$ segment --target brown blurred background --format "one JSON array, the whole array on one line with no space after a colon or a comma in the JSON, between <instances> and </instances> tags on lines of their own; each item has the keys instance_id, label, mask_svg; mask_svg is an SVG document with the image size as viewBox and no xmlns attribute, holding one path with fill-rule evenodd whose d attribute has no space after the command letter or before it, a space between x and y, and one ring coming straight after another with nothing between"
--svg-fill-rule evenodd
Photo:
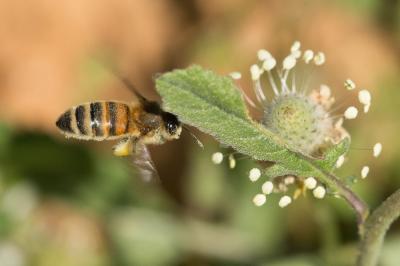
<instances>
[{"instance_id":1,"label":"brown blurred background","mask_svg":"<svg viewBox=\"0 0 400 266\"><path fill-rule=\"evenodd\" d=\"M0 0L0 265L279 265L350 265L355 253L356 230L354 216L341 201L331 199L318 202L310 197L300 199L284 210L278 208L276 199L271 199L264 207L256 208L251 203L252 196L259 190L259 184L250 184L246 176L253 163L242 159L235 170L210 164L210 155L221 148L210 137L197 133L207 146L205 150L198 149L193 140L185 134L180 140L151 149L163 183L160 188L143 184L128 161L111 157L111 143L85 143L64 139L56 130L54 122L64 110L79 103L102 99L130 101L132 94L111 74L114 70L128 77L147 98L159 99L153 87L155 74L197 63L222 74L240 70L244 74L240 84L245 90L250 89L249 66L255 62L257 50L264 47L282 59L294 40L300 40L303 47L324 51L328 61L317 74L317 80L330 85L338 99L349 98L342 86L344 80L350 78L363 88L367 88L373 93L373 103L370 114L346 125L352 135L353 143L349 161L341 172L343 176L356 175L363 164L371 165L371 173L368 179L355 185L355 190L374 207L400 185L398 108L400 103L400 0L271 1L241 0L154 1L136 0L37 1ZM396 226L390 234L382 265L395 265L400 258L393 248L400 243L400 236ZM366 149L378 140L384 144L384 155L374 161ZM342 104L344 108L356 99L356 95Z\"/></svg>"}]
</instances>

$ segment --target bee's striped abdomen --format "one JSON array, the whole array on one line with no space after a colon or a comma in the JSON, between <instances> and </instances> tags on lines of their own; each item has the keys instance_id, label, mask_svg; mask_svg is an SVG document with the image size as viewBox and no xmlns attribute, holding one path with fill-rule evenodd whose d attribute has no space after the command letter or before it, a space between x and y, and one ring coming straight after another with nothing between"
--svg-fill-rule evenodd
<instances>
[{"instance_id":1,"label":"bee's striped abdomen","mask_svg":"<svg viewBox=\"0 0 400 266\"><path fill-rule=\"evenodd\" d=\"M119 138L134 133L134 129L131 116L131 110L129 105L121 102L99 101L100 102L86 103L73 107L60 116L56 123L57 127L64 132L67 136L82 139L89 139L98 140Z\"/></svg>"}]
</instances>

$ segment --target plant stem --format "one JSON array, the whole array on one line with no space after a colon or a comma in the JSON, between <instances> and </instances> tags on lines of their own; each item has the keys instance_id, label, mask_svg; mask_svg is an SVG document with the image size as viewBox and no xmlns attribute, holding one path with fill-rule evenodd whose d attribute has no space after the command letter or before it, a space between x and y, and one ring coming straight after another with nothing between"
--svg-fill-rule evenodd
<instances>
[{"instance_id":1,"label":"plant stem","mask_svg":"<svg viewBox=\"0 0 400 266\"><path fill-rule=\"evenodd\" d=\"M384 201L371 215L365 222L365 230L364 234L361 239L360 252L357 262L357 266L374 266L377 264L379 256L383 243L385 235L390 226L400 215L400 189L399 189Z\"/></svg>"}]
</instances>

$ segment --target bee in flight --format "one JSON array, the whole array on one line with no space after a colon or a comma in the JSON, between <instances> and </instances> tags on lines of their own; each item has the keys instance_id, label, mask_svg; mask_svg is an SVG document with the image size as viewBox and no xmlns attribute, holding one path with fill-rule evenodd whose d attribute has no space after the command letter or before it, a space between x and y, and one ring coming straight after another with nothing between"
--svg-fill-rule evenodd
<instances>
[{"instance_id":1,"label":"bee in flight","mask_svg":"<svg viewBox=\"0 0 400 266\"><path fill-rule=\"evenodd\" d=\"M124 156L133 155L133 162L138 168L144 180L149 181L155 176L157 176L157 172L151 159L150 154L146 146L148 144L154 144L158 145L170 140L179 139L183 127L178 119L174 114L164 111L157 102L148 100L138 93L130 83L126 80L122 79L125 85L132 90L136 97L131 102L107 101L98 101L86 103L71 107L60 116L56 122L56 125L67 138L73 138L83 140L94 140L98 141L109 140L121 140L114 148L114 154L117 156Z\"/></svg>"}]
</instances>

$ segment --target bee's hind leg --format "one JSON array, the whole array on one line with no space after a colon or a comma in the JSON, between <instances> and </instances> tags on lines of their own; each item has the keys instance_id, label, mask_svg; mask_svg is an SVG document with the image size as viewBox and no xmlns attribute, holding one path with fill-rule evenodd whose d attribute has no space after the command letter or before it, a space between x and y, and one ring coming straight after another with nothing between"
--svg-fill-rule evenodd
<instances>
[{"instance_id":1,"label":"bee's hind leg","mask_svg":"<svg viewBox=\"0 0 400 266\"><path fill-rule=\"evenodd\" d=\"M113 147L113 154L116 156L122 157L123 156L128 156L132 154L133 153L134 145L133 140L130 138L126 138L128 139L124 139L118 143L118 144Z\"/></svg>"}]
</instances>

